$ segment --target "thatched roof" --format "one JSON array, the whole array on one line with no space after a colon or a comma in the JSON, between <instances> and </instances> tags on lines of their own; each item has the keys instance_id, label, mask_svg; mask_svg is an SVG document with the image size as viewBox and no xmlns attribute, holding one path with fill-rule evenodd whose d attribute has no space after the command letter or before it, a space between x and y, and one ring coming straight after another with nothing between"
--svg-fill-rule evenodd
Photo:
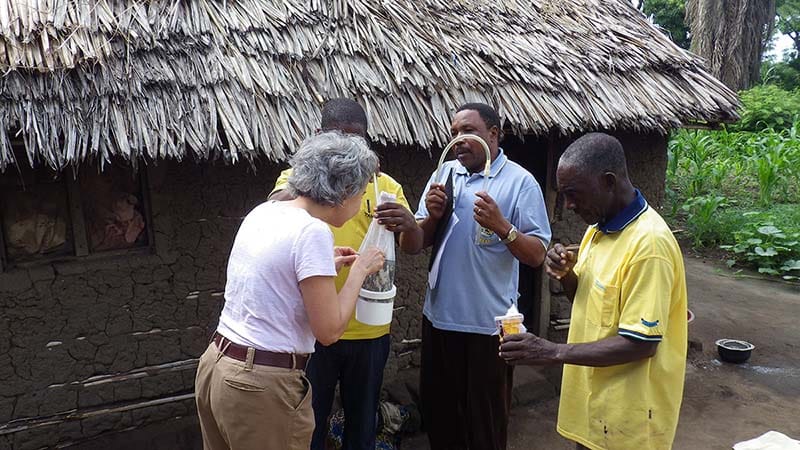
<instances>
[{"instance_id":1,"label":"thatched roof","mask_svg":"<svg viewBox=\"0 0 800 450\"><path fill-rule=\"evenodd\" d=\"M371 137L378 142L417 145L426 148L443 145L448 137L449 119L454 108L464 101L483 100L496 105L515 130L535 133L570 132L603 128L664 131L693 121L714 122L735 120L736 95L701 69L698 59L675 46L624 0L0 0L0 127L22 137L29 156L58 169L90 156L203 158L221 154L233 161L264 156L280 160L318 125L321 100L340 96L356 98L369 110ZM13 161L9 136L0 132L0 170Z\"/></svg>"}]
</instances>

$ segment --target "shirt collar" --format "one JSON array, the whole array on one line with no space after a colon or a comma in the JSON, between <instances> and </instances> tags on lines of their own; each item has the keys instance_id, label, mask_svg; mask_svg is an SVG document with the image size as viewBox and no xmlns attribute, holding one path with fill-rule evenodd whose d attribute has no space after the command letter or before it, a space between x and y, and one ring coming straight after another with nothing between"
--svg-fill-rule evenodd
<instances>
[{"instance_id":1,"label":"shirt collar","mask_svg":"<svg viewBox=\"0 0 800 450\"><path fill-rule=\"evenodd\" d=\"M490 166L490 173L489 178L494 178L502 169L505 165L508 160L502 148L498 148L498 154L494 161L493 160ZM459 175L469 175L468 170L464 166L457 162L457 167L455 173ZM479 171L475 173L483 177L483 170Z\"/></svg>"},{"instance_id":2,"label":"shirt collar","mask_svg":"<svg viewBox=\"0 0 800 450\"><path fill-rule=\"evenodd\" d=\"M614 217L604 223L598 223L597 228L605 234L616 233L621 231L647 210L648 205L645 199L639 190L635 189L635 199Z\"/></svg>"}]
</instances>

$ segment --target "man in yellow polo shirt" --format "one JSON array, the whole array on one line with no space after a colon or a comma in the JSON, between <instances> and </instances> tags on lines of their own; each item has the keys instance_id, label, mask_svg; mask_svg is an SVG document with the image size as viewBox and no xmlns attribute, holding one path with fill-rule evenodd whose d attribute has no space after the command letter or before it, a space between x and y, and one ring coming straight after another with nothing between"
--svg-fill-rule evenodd
<instances>
[{"instance_id":1,"label":"man in yellow polo shirt","mask_svg":"<svg viewBox=\"0 0 800 450\"><path fill-rule=\"evenodd\" d=\"M683 392L687 342L687 299L683 259L678 245L667 225L629 180L622 146L613 136L592 132L571 144L560 158L557 170L557 183L566 205L590 225L576 254L558 243L548 251L545 267L550 276L560 281L573 303L568 344L556 344L530 334L506 336L500 348L501 357L514 364L565 364L557 428L560 434L577 443L578 448L601 449L670 449L674 439Z\"/></svg>"},{"instance_id":2,"label":"man in yellow polo shirt","mask_svg":"<svg viewBox=\"0 0 800 450\"><path fill-rule=\"evenodd\" d=\"M345 332L338 342L326 347L316 342L315 351L307 366L306 372L312 386L312 402L315 415L315 429L312 440L311 450L323 450L328 429L327 425L337 385L339 383L345 418L343 449L375 450L376 420L384 369L390 349L390 325L372 326L361 323L352 317ZM377 177L378 190L396 195L397 202L378 205L372 181L367 187L359 213L340 228L331 227L335 245L358 249L374 216L389 229L399 235L400 249L407 253L418 253L422 247L422 232L410 210L401 185L384 172ZM365 110L356 102L349 99L334 99L325 104L322 111L321 131L337 130L366 137L367 121ZM269 196L270 200L287 200L291 198L284 189L291 169L282 172ZM349 268L342 268L334 281L338 292L347 278Z\"/></svg>"}]
</instances>

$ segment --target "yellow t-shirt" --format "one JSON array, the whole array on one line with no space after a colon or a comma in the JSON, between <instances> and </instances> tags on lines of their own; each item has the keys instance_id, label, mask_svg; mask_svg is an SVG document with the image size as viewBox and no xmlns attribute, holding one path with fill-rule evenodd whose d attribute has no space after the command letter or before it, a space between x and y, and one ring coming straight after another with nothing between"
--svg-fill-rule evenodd
<instances>
[{"instance_id":1,"label":"yellow t-shirt","mask_svg":"<svg viewBox=\"0 0 800 450\"><path fill-rule=\"evenodd\" d=\"M334 242L336 246L346 246L358 250L366 234L372 219L371 213L376 205L375 190L371 180L366 189L366 193L363 198L360 211L340 228L330 227L334 236ZM390 332L390 324L379 326L367 325L357 321L354 314L341 338L346 340L371 339L383 336ZM399 183L385 173L381 173L378 179L378 192L384 191L395 195L398 203L410 210L407 200ZM287 180L291 173L292 168L282 171L271 194L277 191L285 189ZM349 268L343 268L335 279L335 283L337 291L343 286L349 273Z\"/></svg>"},{"instance_id":2,"label":"yellow t-shirt","mask_svg":"<svg viewBox=\"0 0 800 450\"><path fill-rule=\"evenodd\" d=\"M591 449L671 449L677 425L683 390L687 347L687 298L683 260L679 246L665 222L652 208L648 209L618 233L603 234L595 225L588 229L581 242L577 263L574 270L579 280L572 312L568 343L592 342L617 335L648 341L660 341L653 357L631 363L607 367L564 366L557 430L560 434Z\"/></svg>"}]
</instances>

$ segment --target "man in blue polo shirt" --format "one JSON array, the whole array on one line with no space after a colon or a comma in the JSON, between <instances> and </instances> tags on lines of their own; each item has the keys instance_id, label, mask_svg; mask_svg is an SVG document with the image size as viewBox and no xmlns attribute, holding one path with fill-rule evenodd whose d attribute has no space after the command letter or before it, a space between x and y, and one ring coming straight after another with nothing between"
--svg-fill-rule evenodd
<instances>
[{"instance_id":1,"label":"man in blue polo shirt","mask_svg":"<svg viewBox=\"0 0 800 450\"><path fill-rule=\"evenodd\" d=\"M452 121L451 132L454 139L463 134L476 134L488 143L492 160L488 180L482 175L486 160L484 147L473 140L465 140L453 146L456 159L443 165L440 178L452 178L452 199L448 199L443 179L430 180L420 203L416 217L424 231L424 246L434 245L434 236L438 237L423 310L421 379L420 383L422 415L432 450L447 449L505 450L512 383L512 368L499 358L494 317L505 314L518 297L519 261L534 267L543 263L551 233L540 186L531 174L519 165L509 160L498 145L502 133L499 115L490 105L471 102L459 108ZM452 213L449 213L448 200L452 200ZM440 231L436 232L437 225L441 220Z\"/></svg>"}]
</instances>

